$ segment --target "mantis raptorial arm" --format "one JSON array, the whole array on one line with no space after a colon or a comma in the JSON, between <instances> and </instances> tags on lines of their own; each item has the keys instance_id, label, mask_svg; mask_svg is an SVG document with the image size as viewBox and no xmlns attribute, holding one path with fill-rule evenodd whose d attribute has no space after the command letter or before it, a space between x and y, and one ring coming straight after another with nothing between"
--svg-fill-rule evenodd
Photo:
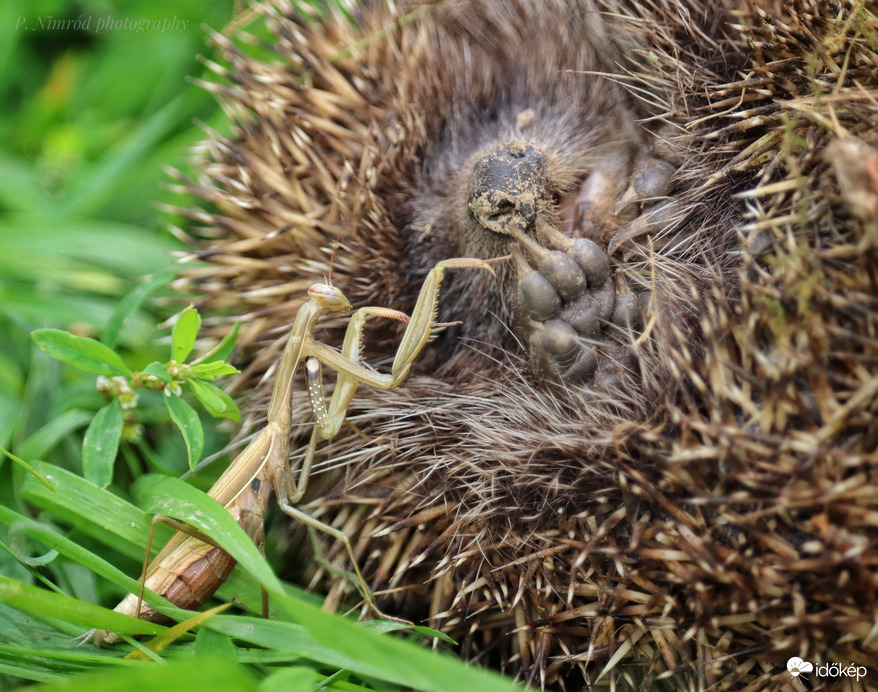
<instances>
[{"instance_id":1,"label":"mantis raptorial arm","mask_svg":"<svg viewBox=\"0 0 878 692\"><path fill-rule=\"evenodd\" d=\"M331 440L343 424L347 407L361 384L389 391L402 384L417 356L441 326L434 321L442 276L447 269L478 268L494 273L490 265L505 258L491 260L451 259L438 263L427 275L411 317L390 308L363 307L353 314L340 352L313 339L313 330L319 318L330 312L349 312L352 306L338 288L317 283L308 290L309 300L298 310L277 370L265 427L240 453L207 493L221 503L259 545L263 540L263 522L269 500L269 488L274 488L279 506L287 515L329 534L344 544L367 603L380 617L386 617L377 607L362 575L349 539L340 531L313 518L295 507L307 488L318 437ZM201 604L226 580L235 562L221 549L185 532L177 532L144 573L142 584L179 606L191 608ZM389 374L381 374L359 363L364 324L368 315L397 319L408 323ZM299 363L305 360L308 395L316 423L296 481L288 463L294 382ZM130 593L115 609L150 621L161 618L152 608L141 613L140 598ZM328 408L324 399L320 369L321 363L338 372L335 389ZM116 634L97 631L97 643L118 641Z\"/></svg>"},{"instance_id":2,"label":"mantis raptorial arm","mask_svg":"<svg viewBox=\"0 0 878 692\"><path fill-rule=\"evenodd\" d=\"M445 270L456 268L481 268L493 273L490 263L498 260L453 259L439 262L427 275L411 317L389 308L365 307L354 312L347 328L341 352L313 340L308 329L294 364L304 357L307 389L315 424L300 470L298 482L294 482L288 466L278 458L273 477L278 504L286 514L332 536L343 543L354 567L364 598L377 615L387 618L377 607L361 573L350 541L344 533L311 517L295 507L305 493L309 479L318 436L328 440L336 435L344 422L347 408L361 384L384 390L392 390L404 381L418 355L438 330L435 318L440 284ZM378 373L359 363L366 318L370 315L408 322L389 374ZM338 374L332 398L327 409L322 383L321 363L333 368ZM341 305L348 304L338 290L328 286L319 285L318 293L333 297ZM275 395L287 402L285 390L281 390L282 382L277 381ZM290 354L283 357L292 359L294 336L292 332L287 348ZM294 372L295 368L282 362L279 372ZM279 411L279 419L285 416Z\"/></svg>"}]
</instances>

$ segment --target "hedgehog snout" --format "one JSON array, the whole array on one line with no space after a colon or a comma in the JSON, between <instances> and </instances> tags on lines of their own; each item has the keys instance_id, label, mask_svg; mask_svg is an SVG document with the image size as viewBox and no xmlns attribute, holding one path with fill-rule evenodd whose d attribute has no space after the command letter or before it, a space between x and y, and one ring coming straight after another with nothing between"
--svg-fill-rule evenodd
<instances>
[{"instance_id":1,"label":"hedgehog snout","mask_svg":"<svg viewBox=\"0 0 878 692\"><path fill-rule=\"evenodd\" d=\"M547 196L547 178L545 157L542 152L531 144L509 143L501 146L479 158L474 167L467 204L471 217L489 232L515 236L524 233L533 234L541 200Z\"/></svg>"}]
</instances>

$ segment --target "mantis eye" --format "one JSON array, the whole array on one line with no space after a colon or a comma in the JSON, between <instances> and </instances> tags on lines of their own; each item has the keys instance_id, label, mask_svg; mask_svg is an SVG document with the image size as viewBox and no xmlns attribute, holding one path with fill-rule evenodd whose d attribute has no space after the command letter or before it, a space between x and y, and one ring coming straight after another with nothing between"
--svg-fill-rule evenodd
<instances>
[{"instance_id":1,"label":"mantis eye","mask_svg":"<svg viewBox=\"0 0 878 692\"><path fill-rule=\"evenodd\" d=\"M347 299L339 289L325 284L318 283L311 286L308 291L309 298L325 309L332 312L346 312L351 309L351 305Z\"/></svg>"}]
</instances>

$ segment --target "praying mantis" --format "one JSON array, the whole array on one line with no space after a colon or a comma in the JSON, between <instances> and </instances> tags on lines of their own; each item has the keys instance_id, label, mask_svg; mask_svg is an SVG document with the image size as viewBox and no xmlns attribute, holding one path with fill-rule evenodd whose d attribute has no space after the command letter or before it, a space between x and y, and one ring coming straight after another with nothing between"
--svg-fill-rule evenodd
<instances>
[{"instance_id":1,"label":"praying mantis","mask_svg":"<svg viewBox=\"0 0 878 692\"><path fill-rule=\"evenodd\" d=\"M307 488L318 438L333 439L344 423L346 410L361 383L381 390L392 390L404 381L421 351L437 332L448 325L435 322L440 283L446 269L481 268L496 276L490 264L508 259L502 257L489 260L459 258L440 261L427 274L411 317L391 308L363 307L352 313L340 351L313 339L313 330L320 318L329 313L349 313L352 307L339 288L317 282L308 291L309 300L298 310L281 357L268 410L266 425L234 460L207 494L222 504L261 549L264 542L263 522L273 489L282 512L343 542L368 606L383 618L363 577L349 539L343 532L315 519L295 507ZM236 561L220 548L179 529L144 572L140 583L180 607L190 609L202 604L227 579ZM389 374L380 373L360 363L363 332L368 315L407 322ZM294 380L298 365L304 360L307 393L314 418L314 426L296 481L288 462ZM128 594L114 610L155 622L163 617L149 606L142 608L142 595ZM322 384L321 363L339 373L328 408ZM118 634L101 630L93 633L97 645L119 642Z\"/></svg>"}]
</instances>

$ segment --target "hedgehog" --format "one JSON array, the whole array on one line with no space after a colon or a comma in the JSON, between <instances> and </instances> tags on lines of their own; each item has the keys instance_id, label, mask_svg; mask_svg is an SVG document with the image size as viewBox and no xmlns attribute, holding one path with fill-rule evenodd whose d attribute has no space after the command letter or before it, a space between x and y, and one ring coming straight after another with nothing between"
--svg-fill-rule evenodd
<instances>
[{"instance_id":1,"label":"hedgehog","mask_svg":"<svg viewBox=\"0 0 878 692\"><path fill-rule=\"evenodd\" d=\"M255 39L243 20L213 38L215 80L204 80L234 124L229 136L210 131L177 189L198 202L177 212L190 221L174 231L194 246L177 286L196 294L218 337L240 321L238 390L246 397L249 427L260 425L286 329L311 285L328 277L357 305L381 305L410 313L425 273L443 258L511 256L493 281L485 272L453 272L443 282L437 321L452 323L420 355L405 386L388 393L361 388L347 413L357 432L340 435L322 450L321 473L306 509L349 536L384 611L440 629L461 643L458 654L542 687L638 689L771 689L829 688L839 680L800 673L793 661L858 667L858 685L878 686L878 422L878 129L875 115L878 7L854 0L463 0L427 3L370 1L317 13L272 0L255 6L245 20L265 23L271 40ZM381 369L393 358L400 332L381 324L367 330L366 361ZM347 579L313 566L301 578L326 590L328 604L339 607L354 591ZM310 436L307 399L299 397L292 446L301 448ZM346 322L343 316L321 324L320 341L339 344ZM345 550L324 536L319 551L345 569Z\"/></svg>"}]
</instances>

